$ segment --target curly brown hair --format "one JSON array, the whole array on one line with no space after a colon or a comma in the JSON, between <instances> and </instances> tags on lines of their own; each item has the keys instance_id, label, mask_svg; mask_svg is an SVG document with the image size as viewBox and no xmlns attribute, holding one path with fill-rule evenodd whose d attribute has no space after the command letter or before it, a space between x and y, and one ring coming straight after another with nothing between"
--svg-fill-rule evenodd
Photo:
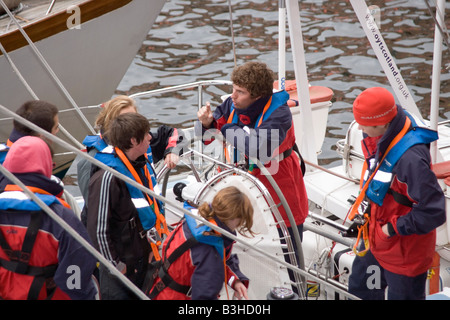
<instances>
[{"instance_id":1,"label":"curly brown hair","mask_svg":"<svg viewBox=\"0 0 450 320\"><path fill-rule=\"evenodd\" d=\"M238 86L242 87L248 90L252 97L254 98L259 96L264 97L272 95L273 91L274 74L272 70L264 63L260 62L248 62L240 66L235 67L231 75L231 81Z\"/></svg>"},{"instance_id":2,"label":"curly brown hair","mask_svg":"<svg viewBox=\"0 0 450 320\"><path fill-rule=\"evenodd\" d=\"M199 206L198 210L200 215L207 220L217 217L218 219L224 223L231 220L238 218L240 219L240 224L236 231L245 236L244 232L248 232L253 235L251 228L253 225L253 207L248 197L236 187L232 186L221 189L215 196L211 204L206 202Z\"/></svg>"}]
</instances>

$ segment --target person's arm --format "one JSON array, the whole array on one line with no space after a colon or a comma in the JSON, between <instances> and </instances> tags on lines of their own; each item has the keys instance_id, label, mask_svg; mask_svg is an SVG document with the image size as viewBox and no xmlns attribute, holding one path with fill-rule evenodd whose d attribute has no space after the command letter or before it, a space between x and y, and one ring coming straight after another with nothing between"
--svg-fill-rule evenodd
<instances>
[{"instance_id":1,"label":"person's arm","mask_svg":"<svg viewBox=\"0 0 450 320\"><path fill-rule=\"evenodd\" d=\"M58 262L58 266L54 276L55 284L62 290L69 295L70 298L75 300L94 299L97 291L93 283L92 277L96 262L95 257L72 236L67 231L63 230L59 233ZM66 208L61 208L62 212L61 217L83 238L89 243L91 243L86 229L81 222L72 211Z\"/></svg>"},{"instance_id":2,"label":"person's arm","mask_svg":"<svg viewBox=\"0 0 450 320\"><path fill-rule=\"evenodd\" d=\"M175 167L179 159L179 155L183 152L183 149L187 147L187 141L184 136L182 130L168 126L162 125L155 131L151 131L150 133L152 137L150 144L152 152L154 163L156 163L162 159L163 159L169 168Z\"/></svg>"},{"instance_id":3,"label":"person's arm","mask_svg":"<svg viewBox=\"0 0 450 320\"><path fill-rule=\"evenodd\" d=\"M277 151L285 139L288 131L292 129L292 116L287 106L281 106L273 112L267 120L263 121L259 127L255 128L242 128L235 124L226 124L222 126L221 131L227 141L235 147L241 152L250 157L258 158L262 163L266 163L271 160L274 156L278 154Z\"/></svg>"},{"instance_id":4,"label":"person's arm","mask_svg":"<svg viewBox=\"0 0 450 320\"><path fill-rule=\"evenodd\" d=\"M209 245L199 243L191 249L192 260L195 267L194 273L191 278L192 293L191 298L194 300L216 300L224 284L225 277L223 261L215 248Z\"/></svg>"},{"instance_id":5,"label":"person's arm","mask_svg":"<svg viewBox=\"0 0 450 320\"><path fill-rule=\"evenodd\" d=\"M436 177L430 167L430 157L428 149L423 145L417 145L407 150L397 164L398 168L397 178L406 188L407 193L413 202L412 209L408 214L398 217L389 222L391 225L382 226L389 236L394 232L400 235L425 234L435 229L445 222L446 217L445 208L445 198L442 190L437 181Z\"/></svg>"},{"instance_id":6,"label":"person's arm","mask_svg":"<svg viewBox=\"0 0 450 320\"><path fill-rule=\"evenodd\" d=\"M213 113L209 103L201 108L197 113L198 121L195 122L195 136L201 136L204 144L207 145L211 143L215 139L217 135L221 135L220 129L226 124L230 113L232 102L231 98L227 98L223 103L215 108Z\"/></svg>"},{"instance_id":7,"label":"person's arm","mask_svg":"<svg viewBox=\"0 0 450 320\"><path fill-rule=\"evenodd\" d=\"M87 227L91 238L95 246L105 258L116 266L119 266L119 257L116 251L111 238L110 221L111 221L112 211L115 206L112 202L121 198L117 185L114 181L113 175L109 172L101 170L94 174L89 185L89 191L87 221Z\"/></svg>"},{"instance_id":8,"label":"person's arm","mask_svg":"<svg viewBox=\"0 0 450 320\"><path fill-rule=\"evenodd\" d=\"M243 298L248 299L247 290L249 284L249 280L241 271L239 267L239 260L237 254L230 254L226 262L227 268L227 282L229 286L235 290L235 296L239 299Z\"/></svg>"}]
</instances>

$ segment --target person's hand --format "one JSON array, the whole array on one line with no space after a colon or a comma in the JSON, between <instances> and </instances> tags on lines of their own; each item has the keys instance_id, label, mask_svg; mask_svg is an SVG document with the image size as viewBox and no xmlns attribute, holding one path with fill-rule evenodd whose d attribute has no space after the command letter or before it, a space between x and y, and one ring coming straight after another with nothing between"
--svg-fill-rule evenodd
<instances>
[{"instance_id":1,"label":"person's hand","mask_svg":"<svg viewBox=\"0 0 450 320\"><path fill-rule=\"evenodd\" d=\"M234 298L239 300L244 298L244 299L248 300L247 289L243 283L239 280L236 280L234 287L235 292L234 293Z\"/></svg>"},{"instance_id":2,"label":"person's hand","mask_svg":"<svg viewBox=\"0 0 450 320\"><path fill-rule=\"evenodd\" d=\"M169 169L173 169L177 164L179 160L179 156L178 155L173 153L170 153L166 155L164 160L165 166L166 164Z\"/></svg>"},{"instance_id":3,"label":"person's hand","mask_svg":"<svg viewBox=\"0 0 450 320\"><path fill-rule=\"evenodd\" d=\"M213 121L214 120L212 111L211 110L210 102L206 102L206 105L201 108L197 113L198 120L202 123L203 127L208 128L210 128Z\"/></svg>"},{"instance_id":4,"label":"person's hand","mask_svg":"<svg viewBox=\"0 0 450 320\"><path fill-rule=\"evenodd\" d=\"M118 270L120 272L125 275L127 271L126 264L120 261L117 265L116 267Z\"/></svg>"}]
</instances>

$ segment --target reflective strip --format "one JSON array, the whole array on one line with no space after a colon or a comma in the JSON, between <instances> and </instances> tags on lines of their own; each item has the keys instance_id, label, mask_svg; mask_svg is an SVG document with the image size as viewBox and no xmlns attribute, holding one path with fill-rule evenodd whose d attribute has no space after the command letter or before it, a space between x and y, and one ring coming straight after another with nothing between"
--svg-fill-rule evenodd
<instances>
[{"instance_id":1,"label":"reflective strip","mask_svg":"<svg viewBox=\"0 0 450 320\"><path fill-rule=\"evenodd\" d=\"M153 186L153 190L156 194L161 195L161 190L158 184L157 184Z\"/></svg>"},{"instance_id":2,"label":"reflective strip","mask_svg":"<svg viewBox=\"0 0 450 320\"><path fill-rule=\"evenodd\" d=\"M233 276L232 275L228 281L228 284L231 288L236 278L234 275Z\"/></svg>"},{"instance_id":3,"label":"reflective strip","mask_svg":"<svg viewBox=\"0 0 450 320\"><path fill-rule=\"evenodd\" d=\"M387 172L378 170L374 177L374 181L375 180L385 183L389 183L391 181L392 177L392 173Z\"/></svg>"},{"instance_id":4,"label":"reflective strip","mask_svg":"<svg viewBox=\"0 0 450 320\"><path fill-rule=\"evenodd\" d=\"M369 167L371 170L375 169L376 163L375 164L375 159L373 158L372 157L369 161Z\"/></svg>"},{"instance_id":5,"label":"reflective strip","mask_svg":"<svg viewBox=\"0 0 450 320\"><path fill-rule=\"evenodd\" d=\"M132 201L134 205L136 208L137 209L148 207L149 207L149 203L143 198L132 198Z\"/></svg>"},{"instance_id":6,"label":"reflective strip","mask_svg":"<svg viewBox=\"0 0 450 320\"><path fill-rule=\"evenodd\" d=\"M363 181L367 181L367 180L369 176L369 170L366 170L363 178Z\"/></svg>"},{"instance_id":7,"label":"reflective strip","mask_svg":"<svg viewBox=\"0 0 450 320\"><path fill-rule=\"evenodd\" d=\"M110 145L109 145L102 150L100 151L103 153L107 153L112 154L114 150L114 147Z\"/></svg>"},{"instance_id":8,"label":"reflective strip","mask_svg":"<svg viewBox=\"0 0 450 320\"><path fill-rule=\"evenodd\" d=\"M20 191L6 191L0 194L0 199L11 199L22 200L26 200L30 199L24 192Z\"/></svg>"}]
</instances>

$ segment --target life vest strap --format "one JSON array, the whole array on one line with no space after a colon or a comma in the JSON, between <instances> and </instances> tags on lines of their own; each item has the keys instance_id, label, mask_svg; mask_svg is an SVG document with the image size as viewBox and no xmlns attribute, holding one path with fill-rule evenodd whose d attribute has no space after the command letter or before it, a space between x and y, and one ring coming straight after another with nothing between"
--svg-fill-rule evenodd
<instances>
[{"instance_id":1,"label":"life vest strap","mask_svg":"<svg viewBox=\"0 0 450 320\"><path fill-rule=\"evenodd\" d=\"M31 192L46 195L52 195L52 194L38 187L26 186ZM23 189L17 185L9 184L5 187L4 191L19 191L23 192ZM71 207L66 201L61 198L57 196L55 196L58 201L65 207L69 209L71 209Z\"/></svg>"},{"instance_id":2,"label":"life vest strap","mask_svg":"<svg viewBox=\"0 0 450 320\"><path fill-rule=\"evenodd\" d=\"M176 233L183 228L183 223L181 223L176 230L172 232L171 236L167 239L167 243L163 253L163 257L161 261L156 261L150 268L149 274L147 273L144 285L144 292L150 292L147 294L150 299L154 299L159 293L167 287L171 288L173 290L188 296L190 295L191 287L190 285L183 285L178 283L170 276L169 271L170 266L188 250L200 242L194 235L185 240L181 245L174 249L174 251L167 257L167 251L171 244ZM157 276L161 279L160 280L151 291L151 289ZM215 236L219 233L211 229L210 233ZM213 219L210 219L209 222L217 225ZM225 254L224 256L224 265L225 263ZM226 268L225 273L226 275Z\"/></svg>"},{"instance_id":3,"label":"life vest strap","mask_svg":"<svg viewBox=\"0 0 450 320\"><path fill-rule=\"evenodd\" d=\"M394 200L398 203L404 206L410 207L410 209L413 205L413 203L407 196L397 192L390 188L389 188L387 192L388 193L392 195Z\"/></svg>"},{"instance_id":4,"label":"life vest strap","mask_svg":"<svg viewBox=\"0 0 450 320\"><path fill-rule=\"evenodd\" d=\"M358 231L357 239L355 243L353 248L353 252L358 256L362 257L363 256L367 253L370 248L368 233L368 228L370 220L369 214L365 213L364 216L366 220L362 225L357 227ZM363 250L359 250L358 246L360 245L361 237L364 245L364 249Z\"/></svg>"},{"instance_id":5,"label":"life vest strap","mask_svg":"<svg viewBox=\"0 0 450 320\"><path fill-rule=\"evenodd\" d=\"M21 250L12 250L2 232L0 232L0 246L10 260L0 259L0 267L1 267L11 272L34 277L33 281L29 290L27 300L34 300L38 299L39 294L45 283L49 284L53 283L53 277L57 269L57 265L51 265L43 267L30 266L29 263L30 258L35 242L37 235L42 224L43 215L43 211L34 211L29 213L31 214L30 222L24 237ZM47 299L51 298L56 288L56 285L47 285Z\"/></svg>"},{"instance_id":6,"label":"life vest strap","mask_svg":"<svg viewBox=\"0 0 450 320\"><path fill-rule=\"evenodd\" d=\"M147 193L143 193L146 197L148 202L151 206L153 205L154 212L156 216L156 220L155 227L161 237L163 237L164 234L167 235L169 234L165 218L161 213L159 207L158 202L154 199ZM144 186L143 182L134 168L128 159L123 152L123 151L116 147L115 150L116 153L135 179L136 182ZM153 191L153 185L152 181L147 165L144 168L144 173L148 181L150 189Z\"/></svg>"},{"instance_id":7,"label":"life vest strap","mask_svg":"<svg viewBox=\"0 0 450 320\"><path fill-rule=\"evenodd\" d=\"M173 232L171 237L168 240L162 260L155 263L150 267L151 271L147 274L144 286L144 292L148 292L152 287L157 275L160 279L160 280L151 292L148 293L148 297L151 299L155 298L157 295L167 287L171 288L173 290L183 294L188 295L191 289L191 285L182 285L178 283L170 276L168 271L171 264L179 258L188 250L198 243L198 241L195 237L191 237L178 247L167 257L167 250L171 243L176 232ZM181 224L179 228L182 228Z\"/></svg>"},{"instance_id":8,"label":"life vest strap","mask_svg":"<svg viewBox=\"0 0 450 320\"><path fill-rule=\"evenodd\" d=\"M411 120L407 117L403 128L391 142L380 161L378 165L367 180L363 186L356 200L352 206L348 217L351 221L355 218L358 208L365 197L368 187L390 150L402 139L409 129L411 124Z\"/></svg>"}]
</instances>

